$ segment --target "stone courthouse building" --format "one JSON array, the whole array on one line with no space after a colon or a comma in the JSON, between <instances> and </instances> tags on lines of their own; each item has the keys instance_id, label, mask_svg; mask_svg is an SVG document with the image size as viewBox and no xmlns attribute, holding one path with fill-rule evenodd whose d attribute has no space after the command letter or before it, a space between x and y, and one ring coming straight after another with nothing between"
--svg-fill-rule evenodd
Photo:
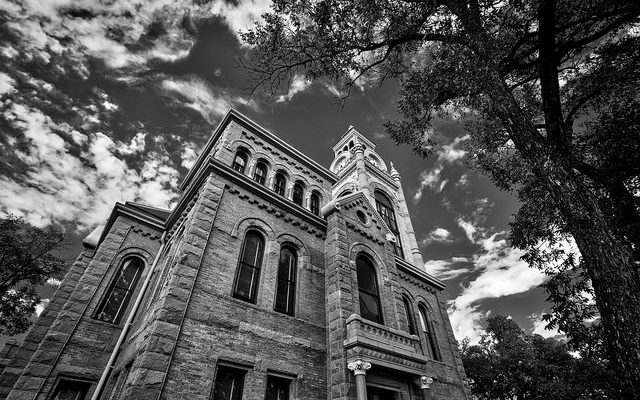
<instances>
[{"instance_id":1,"label":"stone courthouse building","mask_svg":"<svg viewBox=\"0 0 640 400\"><path fill-rule=\"evenodd\" d=\"M471 399L471 395L441 294L445 284L424 271L424 260L418 248L398 172L376 153L376 145L351 126L334 146L335 159L328 170L237 111L229 110L180 186L182 195L173 211L130 202L116 204L105 225L84 239L84 248L43 313L21 344L8 344L0 354L0 398L12 400L126 399L251 400L366 400Z\"/></svg>"}]
</instances>

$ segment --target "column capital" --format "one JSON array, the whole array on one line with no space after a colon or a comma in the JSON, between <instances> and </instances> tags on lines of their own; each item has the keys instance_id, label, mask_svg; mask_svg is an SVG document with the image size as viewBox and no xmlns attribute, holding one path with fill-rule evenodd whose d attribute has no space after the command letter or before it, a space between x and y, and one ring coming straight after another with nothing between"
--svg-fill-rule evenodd
<instances>
[{"instance_id":1,"label":"column capital","mask_svg":"<svg viewBox=\"0 0 640 400\"><path fill-rule=\"evenodd\" d=\"M430 386L433 382L433 378L426 376L420 376L416 381L416 382L420 388L421 389L428 389L432 386Z\"/></svg>"},{"instance_id":2,"label":"column capital","mask_svg":"<svg viewBox=\"0 0 640 400\"><path fill-rule=\"evenodd\" d=\"M355 376L360 375L366 375L366 371L370 369L372 367L371 363L360 360L356 360L347 364L348 369L352 371Z\"/></svg>"}]
</instances>

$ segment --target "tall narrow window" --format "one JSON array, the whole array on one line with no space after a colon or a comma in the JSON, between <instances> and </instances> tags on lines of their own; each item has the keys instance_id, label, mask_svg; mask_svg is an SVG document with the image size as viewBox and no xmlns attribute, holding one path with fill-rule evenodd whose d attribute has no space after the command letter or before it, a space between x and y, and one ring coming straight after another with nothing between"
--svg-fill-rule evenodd
<instances>
[{"instance_id":1,"label":"tall narrow window","mask_svg":"<svg viewBox=\"0 0 640 400\"><path fill-rule=\"evenodd\" d=\"M285 194L286 183L286 179L284 174L280 172L279 172L275 175L274 184L274 191L278 194L282 196L286 195Z\"/></svg>"},{"instance_id":2,"label":"tall narrow window","mask_svg":"<svg viewBox=\"0 0 640 400\"><path fill-rule=\"evenodd\" d=\"M265 400L289 400L289 395L290 379L269 375L267 378L267 392L266 390Z\"/></svg>"},{"instance_id":3,"label":"tall narrow window","mask_svg":"<svg viewBox=\"0 0 640 400\"><path fill-rule=\"evenodd\" d=\"M76 380L68 379L60 379L57 385L53 395L51 398L53 400L81 400L85 399L85 397L91 385L91 382L85 381Z\"/></svg>"},{"instance_id":4,"label":"tall narrow window","mask_svg":"<svg viewBox=\"0 0 640 400\"><path fill-rule=\"evenodd\" d=\"M114 279L96 313L96 319L107 322L117 324L126 310L128 304L135 289L140 276L144 267L144 262L139 258L135 257L131 257L124 260L116 274Z\"/></svg>"},{"instance_id":5,"label":"tall narrow window","mask_svg":"<svg viewBox=\"0 0 640 400\"><path fill-rule=\"evenodd\" d=\"M260 184L264 185L266 181L267 171L267 167L265 163L263 162L258 162L255 167L253 178L254 180Z\"/></svg>"},{"instance_id":6,"label":"tall narrow window","mask_svg":"<svg viewBox=\"0 0 640 400\"><path fill-rule=\"evenodd\" d=\"M366 319L378 323L383 324L380 299L375 269L371 261L366 256L358 256L356 259L356 264L358 284L360 309L360 315Z\"/></svg>"},{"instance_id":7,"label":"tall narrow window","mask_svg":"<svg viewBox=\"0 0 640 400\"><path fill-rule=\"evenodd\" d=\"M428 355L435 360L440 361L440 355L438 350L434 332L433 331L433 327L428 315L426 308L422 305L418 305L420 320L421 328L423 332L425 341L426 340L429 353Z\"/></svg>"},{"instance_id":8,"label":"tall narrow window","mask_svg":"<svg viewBox=\"0 0 640 400\"><path fill-rule=\"evenodd\" d=\"M377 210L380 215L383 219L385 223L396 237L396 242L392 245L394 245L394 253L400 257L404 257L403 253L401 240L400 235L397 224L394 209L391 202L388 197L381 192L377 190L374 195L375 197Z\"/></svg>"},{"instance_id":9,"label":"tall narrow window","mask_svg":"<svg viewBox=\"0 0 640 400\"><path fill-rule=\"evenodd\" d=\"M233 295L237 298L254 303L256 298L257 287L264 250L264 239L260 234L254 231L251 231L246 234L240 258Z\"/></svg>"},{"instance_id":10,"label":"tall narrow window","mask_svg":"<svg viewBox=\"0 0 640 400\"><path fill-rule=\"evenodd\" d=\"M300 182L296 182L294 185L293 189L292 198L293 202L299 205L302 205L303 201L303 186Z\"/></svg>"},{"instance_id":11,"label":"tall narrow window","mask_svg":"<svg viewBox=\"0 0 640 400\"><path fill-rule=\"evenodd\" d=\"M276 297L274 310L290 315L294 315L295 299L295 292L297 261L297 256L294 250L289 246L282 246L280 253L280 257L278 271Z\"/></svg>"},{"instance_id":12,"label":"tall narrow window","mask_svg":"<svg viewBox=\"0 0 640 400\"><path fill-rule=\"evenodd\" d=\"M232 166L233 169L243 174L244 174L246 167L248 158L247 153L241 150L239 150L236 154L233 161Z\"/></svg>"},{"instance_id":13,"label":"tall narrow window","mask_svg":"<svg viewBox=\"0 0 640 400\"><path fill-rule=\"evenodd\" d=\"M410 334L415 334L415 327L412 310L409 300L405 297L403 296L402 300L403 300L404 307L407 321L408 330Z\"/></svg>"},{"instance_id":14,"label":"tall narrow window","mask_svg":"<svg viewBox=\"0 0 640 400\"><path fill-rule=\"evenodd\" d=\"M310 197L310 201L309 206L311 212L315 215L319 215L320 207L320 199L319 195L315 192L313 192Z\"/></svg>"},{"instance_id":15,"label":"tall narrow window","mask_svg":"<svg viewBox=\"0 0 640 400\"><path fill-rule=\"evenodd\" d=\"M245 370L224 366L219 366L218 369L214 385L213 400L242 400Z\"/></svg>"}]
</instances>

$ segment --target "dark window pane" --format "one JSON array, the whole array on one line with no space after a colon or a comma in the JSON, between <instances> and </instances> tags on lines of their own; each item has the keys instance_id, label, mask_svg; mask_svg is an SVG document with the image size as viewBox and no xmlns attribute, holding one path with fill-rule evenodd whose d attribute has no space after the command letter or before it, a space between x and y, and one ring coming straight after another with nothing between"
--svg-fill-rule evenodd
<instances>
[{"instance_id":1,"label":"dark window pane","mask_svg":"<svg viewBox=\"0 0 640 400\"><path fill-rule=\"evenodd\" d=\"M254 232L251 232L246 235L241 261L249 265L255 266L259 266L261 263L262 254L263 250L263 241L262 237L258 234Z\"/></svg>"},{"instance_id":2,"label":"dark window pane","mask_svg":"<svg viewBox=\"0 0 640 400\"><path fill-rule=\"evenodd\" d=\"M310 198L310 209L313 214L318 215L319 215L319 199L318 195L314 194L312 194Z\"/></svg>"},{"instance_id":3,"label":"dark window pane","mask_svg":"<svg viewBox=\"0 0 640 400\"><path fill-rule=\"evenodd\" d=\"M289 400L289 394L290 380L285 378L278 377L272 376L268 376L267 381L267 389L266 393L265 400Z\"/></svg>"},{"instance_id":4,"label":"dark window pane","mask_svg":"<svg viewBox=\"0 0 640 400\"><path fill-rule=\"evenodd\" d=\"M117 323L126 309L136 286L143 268L145 264L138 258L128 258L122 264L113 280L111 285L95 315L97 319L107 322L113 323Z\"/></svg>"},{"instance_id":5,"label":"dark window pane","mask_svg":"<svg viewBox=\"0 0 640 400\"><path fill-rule=\"evenodd\" d=\"M244 173L246 166L247 161L247 157L246 155L242 153L238 153L235 157L232 166L233 169L241 173Z\"/></svg>"},{"instance_id":6,"label":"dark window pane","mask_svg":"<svg viewBox=\"0 0 640 400\"><path fill-rule=\"evenodd\" d=\"M219 366L214 387L213 400L242 400L242 395L245 371L225 366Z\"/></svg>"},{"instance_id":7,"label":"dark window pane","mask_svg":"<svg viewBox=\"0 0 640 400\"><path fill-rule=\"evenodd\" d=\"M259 162L256 166L255 168L254 175L253 179L257 182L264 185L266 180L267 170L267 168L265 164L261 162Z\"/></svg>"},{"instance_id":8,"label":"dark window pane","mask_svg":"<svg viewBox=\"0 0 640 400\"><path fill-rule=\"evenodd\" d=\"M255 301L259 276L264 248L264 241L261 235L256 232L249 232L245 237L237 273L233 296L251 302Z\"/></svg>"},{"instance_id":9,"label":"dark window pane","mask_svg":"<svg viewBox=\"0 0 640 400\"><path fill-rule=\"evenodd\" d=\"M376 273L374 268L370 261L364 257L356 257L356 264L360 304L360 313L363 318L382 324L383 322L381 310L379 293L376 278Z\"/></svg>"},{"instance_id":10,"label":"dark window pane","mask_svg":"<svg viewBox=\"0 0 640 400\"><path fill-rule=\"evenodd\" d=\"M276 294L276 300L274 310L292 315L294 312L295 296L295 286L297 263L297 257L294 251L288 247L282 247L280 254L280 258L278 270L278 278Z\"/></svg>"},{"instance_id":11,"label":"dark window pane","mask_svg":"<svg viewBox=\"0 0 640 400\"><path fill-rule=\"evenodd\" d=\"M371 295L364 292L360 292L360 304L361 316L365 319L380 323L382 323L381 318L379 307L379 299L376 297Z\"/></svg>"},{"instance_id":12,"label":"dark window pane","mask_svg":"<svg viewBox=\"0 0 640 400\"><path fill-rule=\"evenodd\" d=\"M274 187L274 191L278 194L282 196L284 196L285 193L286 181L285 177L281 174L277 174L275 178Z\"/></svg>"},{"instance_id":13,"label":"dark window pane","mask_svg":"<svg viewBox=\"0 0 640 400\"><path fill-rule=\"evenodd\" d=\"M410 334L415 334L415 328L413 320L413 316L411 311L411 307L409 301L405 298L403 296L403 302L406 315L407 322L408 328Z\"/></svg>"},{"instance_id":14,"label":"dark window pane","mask_svg":"<svg viewBox=\"0 0 640 400\"><path fill-rule=\"evenodd\" d=\"M299 205L302 205L303 201L303 189L301 184L296 183L293 188L293 192L292 197L293 202Z\"/></svg>"},{"instance_id":15,"label":"dark window pane","mask_svg":"<svg viewBox=\"0 0 640 400\"><path fill-rule=\"evenodd\" d=\"M391 202L385 195L378 191L376 191L374 195L376 202L376 207L378 212L382 218L385 223L396 237L396 241L393 245L394 254L403 258L403 254L401 240L393 207Z\"/></svg>"},{"instance_id":16,"label":"dark window pane","mask_svg":"<svg viewBox=\"0 0 640 400\"><path fill-rule=\"evenodd\" d=\"M357 272L357 276L359 289L367 292L373 294L377 294L377 285L375 271L373 267L366 259L362 257L358 257L356 261Z\"/></svg>"},{"instance_id":17,"label":"dark window pane","mask_svg":"<svg viewBox=\"0 0 640 400\"><path fill-rule=\"evenodd\" d=\"M52 400L83 400L87 393L90 386L90 382L61 379L58 384L54 393Z\"/></svg>"}]
</instances>

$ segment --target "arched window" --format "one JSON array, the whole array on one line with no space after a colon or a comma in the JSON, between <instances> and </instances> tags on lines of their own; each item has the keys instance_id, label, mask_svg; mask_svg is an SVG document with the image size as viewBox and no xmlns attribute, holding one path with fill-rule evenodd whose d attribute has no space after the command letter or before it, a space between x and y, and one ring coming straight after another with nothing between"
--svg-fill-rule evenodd
<instances>
[{"instance_id":1,"label":"arched window","mask_svg":"<svg viewBox=\"0 0 640 400\"><path fill-rule=\"evenodd\" d=\"M264 162L260 161L256 164L254 171L253 179L260 184L264 185L266 181L267 171L267 166Z\"/></svg>"},{"instance_id":2,"label":"arched window","mask_svg":"<svg viewBox=\"0 0 640 400\"><path fill-rule=\"evenodd\" d=\"M396 237L396 241L393 245L395 254L400 257L404 257L400 235L397 224L393 205L387 196L380 191L375 191L374 198L375 196L377 211L383 219L385 223Z\"/></svg>"},{"instance_id":3,"label":"arched window","mask_svg":"<svg viewBox=\"0 0 640 400\"><path fill-rule=\"evenodd\" d=\"M281 249L278 270L276 296L274 309L276 311L291 315L294 315L295 299L296 273L297 267L297 255L294 249L290 246L285 245Z\"/></svg>"},{"instance_id":4,"label":"arched window","mask_svg":"<svg viewBox=\"0 0 640 400\"><path fill-rule=\"evenodd\" d=\"M363 318L378 323L383 324L380 299L376 274L375 268L372 263L367 257L361 255L356 258L356 264L359 294L360 314Z\"/></svg>"},{"instance_id":5,"label":"arched window","mask_svg":"<svg viewBox=\"0 0 640 400\"><path fill-rule=\"evenodd\" d=\"M282 196L286 195L285 194L286 182L286 178L284 174L285 173L279 172L275 174L274 183L274 191L278 194Z\"/></svg>"},{"instance_id":6,"label":"arched window","mask_svg":"<svg viewBox=\"0 0 640 400\"><path fill-rule=\"evenodd\" d=\"M316 215L319 215L320 207L320 197L318 193L314 191L311 195L310 198L309 207L311 212Z\"/></svg>"},{"instance_id":7,"label":"arched window","mask_svg":"<svg viewBox=\"0 0 640 400\"><path fill-rule=\"evenodd\" d=\"M96 313L96 319L111 323L118 324L128 305L144 268L144 263L139 257L129 257L123 261L105 296Z\"/></svg>"},{"instance_id":8,"label":"arched window","mask_svg":"<svg viewBox=\"0 0 640 400\"><path fill-rule=\"evenodd\" d=\"M302 183L298 181L294 185L292 195L292 201L297 204L302 206L303 202L303 191L304 191Z\"/></svg>"},{"instance_id":9,"label":"arched window","mask_svg":"<svg viewBox=\"0 0 640 400\"><path fill-rule=\"evenodd\" d=\"M248 157L247 153L243 150L238 150L238 151L235 156L232 164L232 168L242 174L244 174L246 167L248 159Z\"/></svg>"},{"instance_id":10,"label":"arched window","mask_svg":"<svg viewBox=\"0 0 640 400\"><path fill-rule=\"evenodd\" d=\"M424 305L420 304L418 307L419 311L420 321L422 331L424 335L424 339L426 340L429 354L428 355L433 359L439 361L440 359L440 354L438 350L437 344L431 321L428 316L429 315Z\"/></svg>"},{"instance_id":11,"label":"arched window","mask_svg":"<svg viewBox=\"0 0 640 400\"><path fill-rule=\"evenodd\" d=\"M350 190L345 190L342 192L337 196L338 198L346 196L352 194L352 191Z\"/></svg>"},{"instance_id":12,"label":"arched window","mask_svg":"<svg viewBox=\"0 0 640 400\"><path fill-rule=\"evenodd\" d=\"M412 309L411 305L409 301L404 295L402 299L403 303L407 321L408 330L410 334L415 334L415 326L414 322Z\"/></svg>"},{"instance_id":13,"label":"arched window","mask_svg":"<svg viewBox=\"0 0 640 400\"><path fill-rule=\"evenodd\" d=\"M234 297L250 302L255 303L259 277L264 250L264 239L257 231L251 231L246 234L241 252L233 293Z\"/></svg>"}]
</instances>

